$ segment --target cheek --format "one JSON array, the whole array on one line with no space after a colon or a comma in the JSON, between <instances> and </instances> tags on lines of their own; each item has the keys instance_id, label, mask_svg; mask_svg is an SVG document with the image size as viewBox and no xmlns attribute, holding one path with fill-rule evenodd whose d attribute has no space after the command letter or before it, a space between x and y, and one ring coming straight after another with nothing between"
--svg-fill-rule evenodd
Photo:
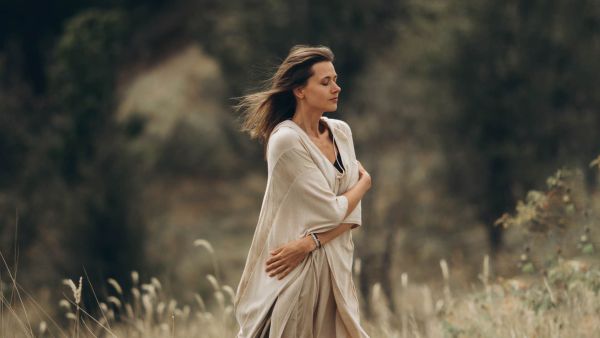
<instances>
[{"instance_id":1,"label":"cheek","mask_svg":"<svg viewBox=\"0 0 600 338\"><path fill-rule=\"evenodd\" d=\"M330 96L329 87L320 85L319 86L313 89L312 94L314 99L319 101L328 100Z\"/></svg>"},{"instance_id":2,"label":"cheek","mask_svg":"<svg viewBox=\"0 0 600 338\"><path fill-rule=\"evenodd\" d=\"M322 103L325 101L329 100L330 95L329 92L329 87L323 86L318 86L320 87L313 88L306 94L306 98L310 101L308 102L317 103Z\"/></svg>"}]
</instances>

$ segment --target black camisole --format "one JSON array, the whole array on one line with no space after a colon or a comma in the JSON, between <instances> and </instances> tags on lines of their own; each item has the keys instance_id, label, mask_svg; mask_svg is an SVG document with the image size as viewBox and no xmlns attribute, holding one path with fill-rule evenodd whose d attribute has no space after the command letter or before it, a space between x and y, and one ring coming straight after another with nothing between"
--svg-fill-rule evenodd
<instances>
[{"instance_id":1,"label":"black camisole","mask_svg":"<svg viewBox=\"0 0 600 338\"><path fill-rule=\"evenodd\" d=\"M344 168L339 150L338 148L337 153L337 159L334 164L334 165L339 172L342 173L344 170ZM337 143L336 145L334 141L334 146L337 150Z\"/></svg>"},{"instance_id":2,"label":"black camisole","mask_svg":"<svg viewBox=\"0 0 600 338\"><path fill-rule=\"evenodd\" d=\"M345 169L343 165L342 160L337 144L334 139L331 130L329 130L330 138L331 138L335 148L334 150L337 152L337 156L336 161L333 163L334 167L339 171L337 172L343 173ZM323 124L322 120L320 126L327 128L327 126Z\"/></svg>"}]
</instances>

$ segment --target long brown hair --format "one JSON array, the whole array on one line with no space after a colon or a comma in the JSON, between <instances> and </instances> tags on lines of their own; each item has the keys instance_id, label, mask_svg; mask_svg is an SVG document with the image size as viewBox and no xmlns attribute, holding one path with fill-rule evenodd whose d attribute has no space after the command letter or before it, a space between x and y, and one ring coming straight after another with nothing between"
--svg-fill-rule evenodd
<instances>
[{"instance_id":1,"label":"long brown hair","mask_svg":"<svg viewBox=\"0 0 600 338\"><path fill-rule=\"evenodd\" d=\"M270 134L276 125L284 120L292 118L296 107L296 99L293 93L294 89L305 85L307 81L313 74L312 66L316 63L324 61L334 62L334 53L326 46L315 46L297 45L291 48L288 55L277 69L275 73L267 82L266 88L261 91L243 96L236 106L237 110L242 112L242 130L250 134L251 139L257 139L266 147Z\"/></svg>"}]
</instances>

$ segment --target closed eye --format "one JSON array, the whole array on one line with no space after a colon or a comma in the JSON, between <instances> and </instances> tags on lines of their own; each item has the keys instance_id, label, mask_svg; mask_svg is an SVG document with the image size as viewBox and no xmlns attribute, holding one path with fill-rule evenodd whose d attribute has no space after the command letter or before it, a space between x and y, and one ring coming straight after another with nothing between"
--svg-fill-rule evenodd
<instances>
[{"instance_id":1,"label":"closed eye","mask_svg":"<svg viewBox=\"0 0 600 338\"><path fill-rule=\"evenodd\" d=\"M325 86L330 84L330 79L332 79L328 76L324 78L325 82L324 80L321 84ZM333 77L333 81L336 83L337 83L337 75Z\"/></svg>"}]
</instances>

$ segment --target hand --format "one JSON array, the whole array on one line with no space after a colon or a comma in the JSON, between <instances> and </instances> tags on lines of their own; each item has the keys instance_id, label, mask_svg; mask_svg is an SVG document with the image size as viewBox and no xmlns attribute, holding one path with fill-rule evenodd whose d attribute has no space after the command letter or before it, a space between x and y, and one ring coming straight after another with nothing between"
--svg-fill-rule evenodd
<instances>
[{"instance_id":1,"label":"hand","mask_svg":"<svg viewBox=\"0 0 600 338\"><path fill-rule=\"evenodd\" d=\"M310 252L316 248L316 245L310 235L309 236L290 242L270 252L271 256L266 263L267 266L266 271L269 275L271 277L277 276L280 281L302 262Z\"/></svg>"},{"instance_id":2,"label":"hand","mask_svg":"<svg viewBox=\"0 0 600 338\"><path fill-rule=\"evenodd\" d=\"M366 180L368 183L369 188L371 185L371 177L369 173L365 170L361 163L357 160L357 161L359 168L359 180L362 179Z\"/></svg>"}]
</instances>

